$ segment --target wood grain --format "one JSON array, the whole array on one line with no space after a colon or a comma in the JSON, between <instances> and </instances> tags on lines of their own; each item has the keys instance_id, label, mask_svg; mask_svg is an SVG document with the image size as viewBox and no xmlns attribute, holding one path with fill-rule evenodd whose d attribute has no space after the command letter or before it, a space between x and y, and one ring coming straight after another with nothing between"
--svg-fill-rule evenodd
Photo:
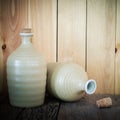
<instances>
[{"instance_id":1,"label":"wood grain","mask_svg":"<svg viewBox=\"0 0 120 120\"><path fill-rule=\"evenodd\" d=\"M1 33L1 0L0 1L0 35Z\"/></svg>"},{"instance_id":2,"label":"wood grain","mask_svg":"<svg viewBox=\"0 0 120 120\"><path fill-rule=\"evenodd\" d=\"M4 77L3 78L4 74L4 68L3 55L2 47L3 43L1 36L0 37L0 95L2 93L3 87L3 79Z\"/></svg>"},{"instance_id":3,"label":"wood grain","mask_svg":"<svg viewBox=\"0 0 120 120\"><path fill-rule=\"evenodd\" d=\"M84 0L59 0L58 3L58 61L61 62L67 62L72 61L78 63L84 68L85 68L85 43L86 45L85 38L86 20L86 1Z\"/></svg>"},{"instance_id":4,"label":"wood grain","mask_svg":"<svg viewBox=\"0 0 120 120\"><path fill-rule=\"evenodd\" d=\"M94 78L97 82L97 93L109 93L113 94L114 92L114 67L115 45L115 3L116 5L115 0L88 0L87 6L88 4L87 11L87 71L89 75L89 78Z\"/></svg>"},{"instance_id":5,"label":"wood grain","mask_svg":"<svg viewBox=\"0 0 120 120\"><path fill-rule=\"evenodd\" d=\"M115 64L115 92L116 94L120 94L120 0L117 0L117 12L116 16L117 14L116 28L116 49L117 49L115 57L116 58L115 61L116 59Z\"/></svg>"},{"instance_id":6,"label":"wood grain","mask_svg":"<svg viewBox=\"0 0 120 120\"><path fill-rule=\"evenodd\" d=\"M29 8L30 8L28 12L29 12L29 22L28 22L30 27L32 27L34 33L33 42L33 43L35 46L40 52L42 54L46 57L48 63L49 62L55 62L56 60L56 4L57 6L56 0L30 0L29 3Z\"/></svg>"},{"instance_id":7,"label":"wood grain","mask_svg":"<svg viewBox=\"0 0 120 120\"><path fill-rule=\"evenodd\" d=\"M51 99L48 97L46 97L46 101L47 100L44 105L38 107L30 108L24 108L14 107L10 105L8 99L4 99L0 97L0 120L120 120L120 95L108 95L102 94L104 95L98 95L94 94L92 95L86 96L78 101L76 102L66 102L60 101L51 97L53 99ZM99 109L95 104L98 99L105 98L105 97L109 97L111 98L113 103L111 107L109 108Z\"/></svg>"},{"instance_id":8,"label":"wood grain","mask_svg":"<svg viewBox=\"0 0 120 120\"><path fill-rule=\"evenodd\" d=\"M6 45L6 49L3 52L3 62L2 62L4 67L2 69L4 75L3 88L5 92L6 89L6 62L7 58L20 44L20 40L19 33L24 26L25 28L27 21L27 1L25 0L1 0L1 29L2 43Z\"/></svg>"},{"instance_id":9,"label":"wood grain","mask_svg":"<svg viewBox=\"0 0 120 120\"><path fill-rule=\"evenodd\" d=\"M46 99L45 104L41 106L28 108L15 107L10 105L8 98L5 99L0 97L0 117L1 117L0 119L3 120L57 120L57 118L59 107L59 101L49 96L47 96Z\"/></svg>"},{"instance_id":10,"label":"wood grain","mask_svg":"<svg viewBox=\"0 0 120 120\"><path fill-rule=\"evenodd\" d=\"M1 26L2 32L2 37L4 38L6 46L7 46L5 52L4 51L4 56L5 60L6 60L9 54L17 48L20 44L20 40L19 33L23 27L25 27L27 23L27 1L25 0L2 0L2 14L1 12L2 16L2 22L1 20L2 24Z\"/></svg>"},{"instance_id":11,"label":"wood grain","mask_svg":"<svg viewBox=\"0 0 120 120\"><path fill-rule=\"evenodd\" d=\"M2 91L3 77L3 58L2 45L3 44L1 36L1 0L0 1L0 95Z\"/></svg>"},{"instance_id":12,"label":"wood grain","mask_svg":"<svg viewBox=\"0 0 120 120\"><path fill-rule=\"evenodd\" d=\"M58 119L56 120L119 120L120 118L120 113L119 115L120 107L120 94L119 96L111 95L104 95L106 94L100 95L96 95L92 94L94 95L87 96L84 98L83 98L76 102L68 103L62 102L60 108L58 115ZM112 100L113 104L110 108L106 108L100 109L96 106L96 101L102 98L107 98L105 97L110 97Z\"/></svg>"}]
</instances>

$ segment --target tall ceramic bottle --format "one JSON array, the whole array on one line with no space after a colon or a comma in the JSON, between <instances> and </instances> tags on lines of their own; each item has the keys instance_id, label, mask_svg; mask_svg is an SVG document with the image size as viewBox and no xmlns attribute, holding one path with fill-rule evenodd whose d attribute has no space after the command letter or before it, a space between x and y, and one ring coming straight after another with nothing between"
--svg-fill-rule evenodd
<instances>
[{"instance_id":1,"label":"tall ceramic bottle","mask_svg":"<svg viewBox=\"0 0 120 120\"><path fill-rule=\"evenodd\" d=\"M93 94L95 92L96 88L96 81L92 79L88 80L88 78L87 74L82 67L77 64L73 63L51 63L49 64L48 65L48 72L47 87L48 91L53 95L58 98L65 101L74 101L78 100L83 97L84 93L86 92L88 94Z\"/></svg>"},{"instance_id":2,"label":"tall ceramic bottle","mask_svg":"<svg viewBox=\"0 0 120 120\"><path fill-rule=\"evenodd\" d=\"M11 105L15 106L24 107L32 107L42 105L44 102L45 93L46 79L46 74L47 68L45 60L36 50L33 46L31 42L31 38L33 35L33 33L31 33L31 29L23 29L21 33L20 34L22 41L22 42L19 48L18 48L8 57L7 64L7 79L9 95Z\"/></svg>"}]
</instances>

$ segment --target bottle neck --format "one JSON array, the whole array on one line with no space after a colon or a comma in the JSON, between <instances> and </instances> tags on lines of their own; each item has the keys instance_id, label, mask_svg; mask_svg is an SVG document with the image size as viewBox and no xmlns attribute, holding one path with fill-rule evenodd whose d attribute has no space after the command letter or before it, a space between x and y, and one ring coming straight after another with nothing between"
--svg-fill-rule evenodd
<instances>
[{"instance_id":1,"label":"bottle neck","mask_svg":"<svg viewBox=\"0 0 120 120\"><path fill-rule=\"evenodd\" d=\"M31 36L21 36L22 40L22 45L31 44Z\"/></svg>"}]
</instances>

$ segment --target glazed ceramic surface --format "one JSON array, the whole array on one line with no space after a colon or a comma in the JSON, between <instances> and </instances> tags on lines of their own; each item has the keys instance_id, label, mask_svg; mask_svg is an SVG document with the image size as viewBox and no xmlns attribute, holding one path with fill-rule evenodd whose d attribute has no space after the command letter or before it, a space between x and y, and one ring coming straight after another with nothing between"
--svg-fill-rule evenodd
<instances>
[{"instance_id":1,"label":"glazed ceramic surface","mask_svg":"<svg viewBox=\"0 0 120 120\"><path fill-rule=\"evenodd\" d=\"M10 99L10 103L15 106L24 107L31 107L41 105L44 103L45 92L46 80L46 73L47 69L46 64L44 57L39 54L33 46L31 42L31 37L34 35L31 33L27 33L21 32L23 33L20 33L22 39L22 43L19 48L18 48L8 57L7 64L7 78L9 94Z\"/></svg>"},{"instance_id":2,"label":"glazed ceramic surface","mask_svg":"<svg viewBox=\"0 0 120 120\"><path fill-rule=\"evenodd\" d=\"M62 99L60 100L69 101L74 101L78 100L83 96L85 92L88 94L93 94L95 92L96 88L96 84L95 80L92 80L92 79L88 81L88 77L86 72L85 72L83 68L76 64L72 63L52 63L48 64L48 70L47 87L48 91L56 97Z\"/></svg>"}]
</instances>

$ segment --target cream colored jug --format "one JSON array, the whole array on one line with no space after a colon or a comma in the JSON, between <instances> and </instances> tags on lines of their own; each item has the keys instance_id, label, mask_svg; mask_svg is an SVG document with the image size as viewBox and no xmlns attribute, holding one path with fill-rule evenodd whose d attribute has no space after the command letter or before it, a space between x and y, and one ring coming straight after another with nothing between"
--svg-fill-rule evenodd
<instances>
[{"instance_id":1,"label":"cream colored jug","mask_svg":"<svg viewBox=\"0 0 120 120\"><path fill-rule=\"evenodd\" d=\"M96 88L96 81L92 79L90 80L88 80L88 78L87 74L82 67L81 68L78 64L72 63L49 63L48 66L48 70L47 87L48 91L53 95L58 98L65 101L74 101L78 100L82 97L85 92L88 94L93 94L95 92Z\"/></svg>"},{"instance_id":2,"label":"cream colored jug","mask_svg":"<svg viewBox=\"0 0 120 120\"><path fill-rule=\"evenodd\" d=\"M34 34L30 32L30 29L22 29L24 30L20 33L21 39L22 37L22 42L19 48L18 48L8 57L7 64L7 78L9 94L10 101L11 105L22 107L32 107L42 105L44 102L45 93L46 81L46 76L47 68L46 63L44 57L39 54L33 46L31 42L31 38L33 35Z\"/></svg>"}]
</instances>

